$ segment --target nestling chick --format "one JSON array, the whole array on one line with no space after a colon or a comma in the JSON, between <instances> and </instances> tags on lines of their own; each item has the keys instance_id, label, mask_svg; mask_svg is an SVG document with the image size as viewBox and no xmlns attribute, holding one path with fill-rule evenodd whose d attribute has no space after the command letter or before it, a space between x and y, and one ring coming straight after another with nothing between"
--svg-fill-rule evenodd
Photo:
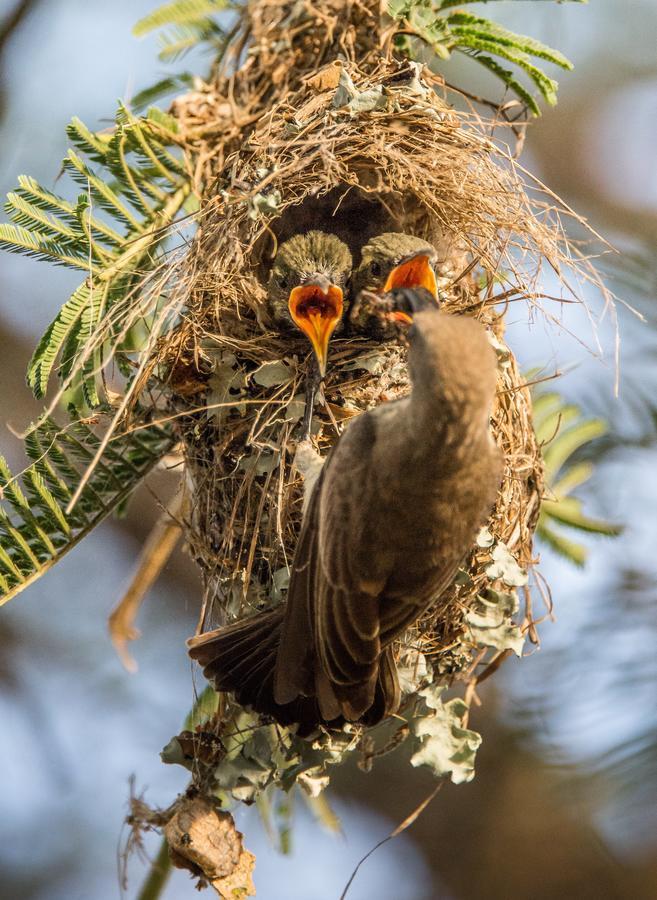
<instances>
[{"instance_id":1,"label":"nestling chick","mask_svg":"<svg viewBox=\"0 0 657 900\"><path fill-rule=\"evenodd\" d=\"M412 392L409 397L386 403L359 416L349 424L330 454L313 489L295 554L286 604L189 640L189 654L203 665L205 674L218 690L233 692L237 701L286 724L297 722L307 732L320 723L359 721L372 724L397 711L400 695L392 645L444 592L452 582L494 502L501 476L501 455L490 434L489 419L496 386L496 358L483 326L469 317L443 315L427 290L399 289L383 300L383 314L399 313L398 321L412 320L407 331Z\"/></svg>"},{"instance_id":2,"label":"nestling chick","mask_svg":"<svg viewBox=\"0 0 657 900\"><path fill-rule=\"evenodd\" d=\"M421 238L404 233L388 232L373 237L362 249L361 262L353 278L353 294L355 301L349 312L350 327L356 332L383 338L387 336L381 328L383 323L372 311L368 305L358 302L362 291L380 294L392 291L398 288L425 288L438 300L435 268L437 253L433 246Z\"/></svg>"},{"instance_id":3,"label":"nestling chick","mask_svg":"<svg viewBox=\"0 0 657 900\"><path fill-rule=\"evenodd\" d=\"M276 255L268 283L268 309L275 324L281 328L298 327L310 341L316 356L321 376L325 375L329 341L343 315L346 287L352 268L352 256L346 244L332 234L316 230L298 234L281 244Z\"/></svg>"}]
</instances>

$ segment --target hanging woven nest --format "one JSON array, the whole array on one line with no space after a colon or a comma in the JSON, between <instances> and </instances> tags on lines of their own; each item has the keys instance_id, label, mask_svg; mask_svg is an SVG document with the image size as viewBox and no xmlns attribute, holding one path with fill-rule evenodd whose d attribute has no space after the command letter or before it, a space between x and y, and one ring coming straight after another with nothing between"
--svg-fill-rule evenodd
<instances>
[{"instance_id":1,"label":"hanging woven nest","mask_svg":"<svg viewBox=\"0 0 657 900\"><path fill-rule=\"evenodd\" d=\"M459 112L441 79L420 65L392 57L384 31L369 6L335 1L321 14L293 4L253 3L234 47L242 66L175 100L172 110L200 202L197 233L185 257L174 265L171 296L185 305L178 328L162 338L150 369L168 384L169 412L183 447L187 477L186 541L202 572L205 590L198 631L283 603L302 518L305 479L313 465L296 454L304 411L309 344L300 333L280 331L269 317L265 285L278 245L292 234L318 228L335 233L349 245L357 267L364 242L381 231L405 231L430 241L438 250L438 285L443 308L451 314L473 316L486 325L498 357L498 389L490 424L505 458L504 478L491 517L451 587L395 647L404 696L400 711L422 737L421 716L435 717L441 690L462 682L467 703L478 684L511 652L521 655L526 637L537 642L527 576L534 563L532 543L542 496L542 460L533 429L530 391L504 338L504 315L510 304L542 308L536 285L543 263L558 274L563 266L579 267L561 230L559 203L527 182L491 123L469 108ZM216 737L182 735L164 754L169 761L186 760L195 774L195 790L249 801L270 784L287 787L296 781L315 794L327 783L326 766L357 747L371 760L372 743L363 726L346 725L342 732L324 732L312 743L239 708L229 696L222 696L212 727ZM409 391L405 347L349 335L348 330L333 337L323 403L315 406L313 445L322 458L355 415ZM444 705L446 727L460 725L461 742L446 770L455 781L471 779L478 735L467 730L468 707ZM410 731L405 725L392 740L384 722L383 737L394 747ZM252 737L233 747L229 736L246 731ZM206 757L202 743L221 749Z\"/></svg>"},{"instance_id":2,"label":"hanging woven nest","mask_svg":"<svg viewBox=\"0 0 657 900\"><path fill-rule=\"evenodd\" d=\"M303 384L308 346L302 335L279 334L268 320L265 285L276 245L299 230L321 227L342 237L352 248L357 266L360 246L374 233L402 230L428 239L439 251L440 296L447 312L476 316L489 327L499 356L499 384L492 429L505 457L505 479L489 524L490 546L476 548L459 580L407 639L441 661L441 669L452 674L471 664L464 614L485 588L503 588L503 583L490 577L491 549L501 543L524 569L532 564L532 539L541 496L541 461L531 425L531 401L512 354L503 343L503 306L499 299L534 302L533 283L541 257L558 266L560 233L528 196L518 173L472 115L459 115L434 91L430 76L419 67L392 60L367 76L354 65L333 62L271 107L233 152L204 153L204 180L209 188L196 241L186 263L187 308L184 325L168 345L170 381L194 499L188 523L188 542L206 577L204 624L245 615L279 600L296 543L302 512L303 478L293 463L304 403ZM325 407L316 413L315 443L323 456L352 416L408 389L404 349L340 336L333 339ZM219 92L208 90L203 105L196 94L175 104L183 122L189 105L199 109L213 122L226 105Z\"/></svg>"}]
</instances>

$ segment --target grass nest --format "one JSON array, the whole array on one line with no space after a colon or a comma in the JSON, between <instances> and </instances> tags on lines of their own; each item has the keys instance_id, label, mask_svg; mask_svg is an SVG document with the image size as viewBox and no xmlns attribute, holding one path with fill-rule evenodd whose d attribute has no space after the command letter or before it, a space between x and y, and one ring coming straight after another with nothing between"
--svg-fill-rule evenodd
<instances>
[{"instance_id":1,"label":"grass nest","mask_svg":"<svg viewBox=\"0 0 657 900\"><path fill-rule=\"evenodd\" d=\"M498 356L498 386L490 425L506 464L495 507L452 585L395 646L402 692L401 712L372 729L351 725L304 738L236 705L231 696L202 693L184 731L163 750L162 759L191 769L193 797L252 803L266 788L299 786L316 799L329 782L328 768L357 751L361 768L368 772L375 758L413 739L412 765L429 765L437 777L449 775L454 783L471 780L480 736L466 727L477 688L511 653L522 654L526 639L538 643L529 576L549 614L551 602L537 572L532 544L543 495L543 462L533 426L531 392L503 335L507 309L558 320L560 301L579 302L578 285L588 281L602 287L590 262L565 236L561 220L575 215L521 168L508 146L518 139L518 125L487 118L426 67L393 56L391 31L374 0L328 0L321 10L304 3L257 0L248 4L211 79L174 101L177 135L200 204L190 245L158 273L152 292L160 313L134 393L143 397L156 375L184 452L186 489L181 518L189 551L201 569L204 587L198 632L284 601L302 519L307 480L318 460L299 453L310 351L306 338L294 331L282 333L269 318L265 285L279 243L299 231L320 228L333 232L349 244L356 267L366 240L382 231L405 231L430 241L438 252L438 286L445 311L475 317L485 324ZM322 402L315 406L312 444L323 458L353 417L409 391L405 347L349 335L347 329L333 337ZM545 268L561 283L560 297L541 294L541 271ZM444 687L457 686L456 696L444 703L439 697ZM447 756L434 748L452 746Z\"/></svg>"},{"instance_id":2,"label":"grass nest","mask_svg":"<svg viewBox=\"0 0 657 900\"><path fill-rule=\"evenodd\" d=\"M205 596L199 628L252 613L283 598L302 515L303 477L294 461L304 404L303 386L309 353L305 337L278 333L268 320L264 285L278 243L300 230L319 227L335 232L351 246L357 266L360 248L369 236L384 230L408 231L431 241L439 251L439 288L446 311L477 317L488 326L498 352L500 376L491 427L506 459L503 484L484 539L474 549L454 585L403 641L431 657L445 678L481 679L483 665L495 664L509 650L478 647L467 622L468 612L486 593L524 584L495 567L494 548L502 546L523 570L533 566L532 539L542 495L542 463L532 426L531 397L511 351L504 343L504 313L512 302L543 309L547 301L536 288L541 267L547 263L556 273L573 264L583 278L593 277L564 239L558 203L535 184L531 189L506 148L491 137L491 124L471 111L455 112L436 76L414 63L369 58L365 67L343 60L330 62L256 113L233 107L241 76L203 86L175 103L182 139L204 191L198 231L180 274L187 299L183 325L162 344L159 359L167 373L173 411L183 444L193 499L186 520L188 544L204 575ZM314 442L322 457L352 416L408 390L404 348L337 336L333 341L323 407L316 408ZM226 126L226 142L215 139L222 116L245 121L241 140ZM529 591L526 587L523 628L536 640ZM203 120L211 125L214 143L203 129ZM251 65L244 77L258 84Z\"/></svg>"}]
</instances>

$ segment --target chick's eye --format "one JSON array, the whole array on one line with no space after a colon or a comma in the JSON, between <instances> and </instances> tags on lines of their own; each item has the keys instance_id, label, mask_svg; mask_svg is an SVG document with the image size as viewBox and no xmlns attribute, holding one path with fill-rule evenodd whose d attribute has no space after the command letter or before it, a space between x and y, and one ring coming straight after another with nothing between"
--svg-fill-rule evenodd
<instances>
[{"instance_id":1,"label":"chick's eye","mask_svg":"<svg viewBox=\"0 0 657 900\"><path fill-rule=\"evenodd\" d=\"M277 282L280 288L285 289L289 286L289 278L287 274L282 274L277 277Z\"/></svg>"},{"instance_id":2,"label":"chick's eye","mask_svg":"<svg viewBox=\"0 0 657 900\"><path fill-rule=\"evenodd\" d=\"M370 271L373 276L377 277L381 275L381 266L378 262L374 261L370 265Z\"/></svg>"}]
</instances>

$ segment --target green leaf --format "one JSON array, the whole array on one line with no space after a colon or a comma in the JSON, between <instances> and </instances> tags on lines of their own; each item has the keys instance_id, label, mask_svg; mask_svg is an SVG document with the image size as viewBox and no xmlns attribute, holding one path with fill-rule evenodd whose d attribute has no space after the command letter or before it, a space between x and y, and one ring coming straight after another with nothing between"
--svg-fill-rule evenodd
<instances>
[{"instance_id":1,"label":"green leaf","mask_svg":"<svg viewBox=\"0 0 657 900\"><path fill-rule=\"evenodd\" d=\"M68 217L74 217L75 212L75 208L72 204L38 184L33 178L21 174L18 178L19 186L16 191L16 193L35 206L45 211L61 216L66 219Z\"/></svg>"},{"instance_id":2,"label":"green leaf","mask_svg":"<svg viewBox=\"0 0 657 900\"><path fill-rule=\"evenodd\" d=\"M194 79L192 73L182 73L181 75L169 76L159 81L134 95L130 103L131 108L136 112L141 112L151 105L165 97L182 89L189 89L194 84Z\"/></svg>"},{"instance_id":3,"label":"green leaf","mask_svg":"<svg viewBox=\"0 0 657 900\"><path fill-rule=\"evenodd\" d=\"M172 24L181 25L202 22L212 15L230 8L233 4L226 0L174 0L174 2L165 4L140 20L133 28L133 35L141 37L153 31Z\"/></svg>"},{"instance_id":4,"label":"green leaf","mask_svg":"<svg viewBox=\"0 0 657 900\"><path fill-rule=\"evenodd\" d=\"M96 134L90 131L84 123L78 118L74 117L66 128L66 131L70 141L87 156L95 162L100 163L104 163L107 155L109 142L111 134Z\"/></svg>"},{"instance_id":5,"label":"green leaf","mask_svg":"<svg viewBox=\"0 0 657 900\"><path fill-rule=\"evenodd\" d=\"M540 116L541 112L537 102L531 94L516 78L512 70L507 69L491 57L483 54L476 54L472 55L468 54L474 60L485 67L502 80L504 84L516 94L522 102L524 102L533 115Z\"/></svg>"},{"instance_id":6,"label":"green leaf","mask_svg":"<svg viewBox=\"0 0 657 900\"><path fill-rule=\"evenodd\" d=\"M548 445L543 448L543 455L547 474L550 479L554 479L575 452L607 432L607 424L602 420L596 419L582 420L576 424L566 429L560 429L557 435Z\"/></svg>"},{"instance_id":7,"label":"green leaf","mask_svg":"<svg viewBox=\"0 0 657 900\"><path fill-rule=\"evenodd\" d=\"M622 527L602 520L594 519L583 514L581 501L573 497L564 497L558 501L544 500L544 514L551 519L569 527L595 534L610 536L617 536L623 531Z\"/></svg>"},{"instance_id":8,"label":"green leaf","mask_svg":"<svg viewBox=\"0 0 657 900\"><path fill-rule=\"evenodd\" d=\"M594 471L593 465L587 462L583 462L578 464L570 466L562 477L553 483L552 489L557 496L566 496L574 490L587 482L591 477Z\"/></svg>"},{"instance_id":9,"label":"green leaf","mask_svg":"<svg viewBox=\"0 0 657 900\"><path fill-rule=\"evenodd\" d=\"M71 249L70 243L50 239L37 231L3 222L0 226L0 247L14 253L22 253L27 256L51 262L55 264L75 269L88 270L89 265L88 258L80 254L78 248Z\"/></svg>"},{"instance_id":10,"label":"green leaf","mask_svg":"<svg viewBox=\"0 0 657 900\"><path fill-rule=\"evenodd\" d=\"M83 469L92 458L99 443L98 436L72 412L72 421L62 430L51 418L47 419L31 433L26 441L26 449L32 462L20 476L13 477L4 459L0 460L0 606L44 574L122 502L175 443L171 432L154 425L114 438L84 488L79 501L72 513L66 513L66 505L79 484Z\"/></svg>"},{"instance_id":11,"label":"green leaf","mask_svg":"<svg viewBox=\"0 0 657 900\"><path fill-rule=\"evenodd\" d=\"M88 282L84 282L63 306L40 340L28 365L27 380L28 384L32 389L35 397L40 398L44 396L47 390L50 374L57 357L78 325L84 309L91 301L92 292ZM69 356L66 360L69 370L72 363L72 349L69 348ZM77 333L75 342L77 346L78 340Z\"/></svg>"},{"instance_id":12,"label":"green leaf","mask_svg":"<svg viewBox=\"0 0 657 900\"><path fill-rule=\"evenodd\" d=\"M488 20L465 13L456 13L449 16L447 21L453 34L460 35L464 34L483 39L493 41L532 56L546 60L567 70L572 70L573 63L558 51L533 38L512 32Z\"/></svg>"},{"instance_id":13,"label":"green leaf","mask_svg":"<svg viewBox=\"0 0 657 900\"><path fill-rule=\"evenodd\" d=\"M402 19L408 17L412 4L412 0L387 0L386 7L388 15L394 19Z\"/></svg>"},{"instance_id":14,"label":"green leaf","mask_svg":"<svg viewBox=\"0 0 657 900\"><path fill-rule=\"evenodd\" d=\"M175 134L179 132L178 120L173 116L165 112L154 106L150 106L147 112L147 120L156 124L169 131L170 133Z\"/></svg>"},{"instance_id":15,"label":"green leaf","mask_svg":"<svg viewBox=\"0 0 657 900\"><path fill-rule=\"evenodd\" d=\"M547 102L551 105L556 105L558 84L530 62L528 55L518 49L512 49L494 41L467 34L461 34L458 38L458 49L468 48L475 51L496 55L516 64L526 72L534 82Z\"/></svg>"},{"instance_id":16,"label":"green leaf","mask_svg":"<svg viewBox=\"0 0 657 900\"><path fill-rule=\"evenodd\" d=\"M160 247L168 238L168 228L179 215L188 201L192 184L174 143L176 121L159 110L151 109L147 118L139 118L121 104L117 111L115 128L96 134L75 118L68 127L68 136L79 152L70 150L63 167L84 190L75 203L65 200L28 177L20 176L17 189L8 196L6 208L13 222L0 225L0 245L12 252L18 252L90 273L59 311L38 345L28 368L28 382L38 398L45 395L57 359L64 389L81 390L87 404L95 407L99 401L95 383L100 370L109 364L125 335L125 324L138 308L146 315L158 302L156 295L143 304L140 288L148 272L161 262ZM88 160L97 163L98 169L92 168Z\"/></svg>"},{"instance_id":17,"label":"green leaf","mask_svg":"<svg viewBox=\"0 0 657 900\"><path fill-rule=\"evenodd\" d=\"M121 200L117 193L80 158L75 151L70 150L63 163L64 169L69 172L75 181L88 191L91 196L103 210L109 213L129 228L139 230L139 221L131 210Z\"/></svg>"},{"instance_id":18,"label":"green leaf","mask_svg":"<svg viewBox=\"0 0 657 900\"><path fill-rule=\"evenodd\" d=\"M85 251L85 235L79 228L74 230L71 226L53 216L41 206L34 205L18 192L10 192L7 196L5 210L16 224L37 234L47 235L52 241L59 241L63 244L81 252Z\"/></svg>"},{"instance_id":19,"label":"green leaf","mask_svg":"<svg viewBox=\"0 0 657 900\"><path fill-rule=\"evenodd\" d=\"M174 62L187 52L203 42L222 39L223 35L212 20L208 20L195 25L182 25L173 27L169 30L161 33L159 37L160 50L158 55L160 60L167 62Z\"/></svg>"},{"instance_id":20,"label":"green leaf","mask_svg":"<svg viewBox=\"0 0 657 900\"><path fill-rule=\"evenodd\" d=\"M409 31L429 46L439 59L447 60L456 49L474 59L494 74L523 101L534 115L540 115L540 109L529 91L518 79L514 71L499 63L498 58L506 60L526 72L545 100L552 105L556 102L558 84L532 62L532 58L543 60L567 70L572 69L572 63L560 52L529 36L515 33L486 18L460 11L450 12L454 6L466 5L470 0L461 3L433 0L388 0L387 9L390 16L404 26L404 44L400 49L413 57L414 51L413 44L406 39Z\"/></svg>"},{"instance_id":21,"label":"green leaf","mask_svg":"<svg viewBox=\"0 0 657 900\"><path fill-rule=\"evenodd\" d=\"M586 548L561 533L563 527L598 535L615 536L623 531L619 525L584 515L580 498L573 496L575 490L590 479L593 473L593 466L588 462L571 463L572 457L591 442L607 432L607 424L599 419L583 419L580 408L567 402L555 392L536 392L533 398L535 428L538 441L542 449L545 466L546 496L542 503L536 534L556 552L576 565L583 566L587 556Z\"/></svg>"},{"instance_id":22,"label":"green leaf","mask_svg":"<svg viewBox=\"0 0 657 900\"><path fill-rule=\"evenodd\" d=\"M580 544L566 537L548 524L549 518L546 516L545 520L540 519L537 528L537 534L552 550L578 567L584 567L588 556L588 550Z\"/></svg>"}]
</instances>

